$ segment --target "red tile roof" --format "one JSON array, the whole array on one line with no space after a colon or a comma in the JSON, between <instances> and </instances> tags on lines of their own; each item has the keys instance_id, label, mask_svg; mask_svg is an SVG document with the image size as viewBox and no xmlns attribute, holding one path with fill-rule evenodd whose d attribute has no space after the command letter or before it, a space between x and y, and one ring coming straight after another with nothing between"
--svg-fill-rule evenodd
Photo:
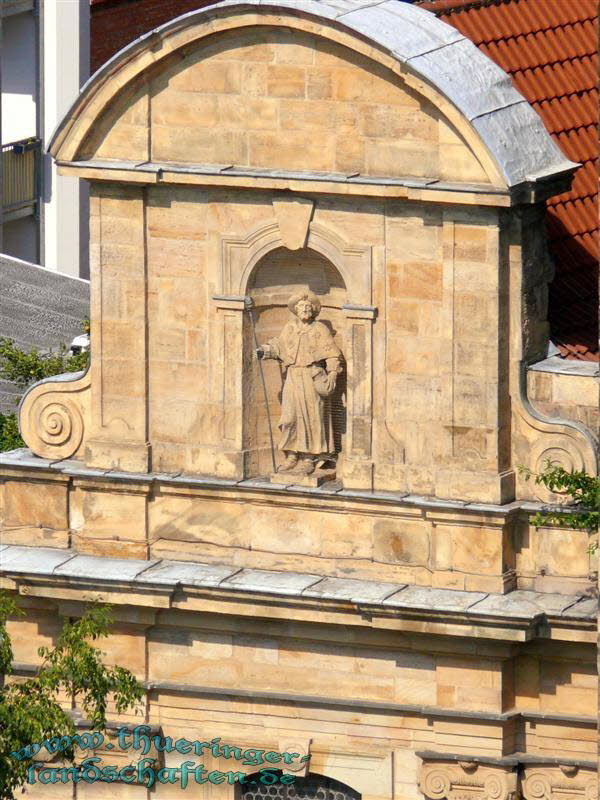
<instances>
[{"instance_id":1,"label":"red tile roof","mask_svg":"<svg viewBox=\"0 0 600 800\"><path fill-rule=\"evenodd\" d=\"M92 73L122 48L149 31L183 14L211 4L217 0L90 0L90 60Z\"/></svg>"},{"instance_id":2,"label":"red tile roof","mask_svg":"<svg viewBox=\"0 0 600 800\"><path fill-rule=\"evenodd\" d=\"M556 264L556 275L550 287L550 318L552 338L564 357L598 361L598 258L599 254L598 211L598 7L596 0L426 0L419 4L459 30L511 76L515 86L539 113L547 129L569 159L582 164L575 176L571 190L549 200L547 217L550 249Z\"/></svg>"}]
</instances>

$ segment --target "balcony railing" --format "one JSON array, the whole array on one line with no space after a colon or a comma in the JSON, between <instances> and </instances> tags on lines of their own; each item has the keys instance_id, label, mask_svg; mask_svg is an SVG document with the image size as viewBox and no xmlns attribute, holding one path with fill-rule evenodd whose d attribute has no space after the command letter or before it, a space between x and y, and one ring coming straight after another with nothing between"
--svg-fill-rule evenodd
<instances>
[{"instance_id":1,"label":"balcony railing","mask_svg":"<svg viewBox=\"0 0 600 800\"><path fill-rule=\"evenodd\" d=\"M2 145L2 201L4 220L7 221L12 217L34 212L39 192L39 186L40 140L34 137Z\"/></svg>"}]
</instances>

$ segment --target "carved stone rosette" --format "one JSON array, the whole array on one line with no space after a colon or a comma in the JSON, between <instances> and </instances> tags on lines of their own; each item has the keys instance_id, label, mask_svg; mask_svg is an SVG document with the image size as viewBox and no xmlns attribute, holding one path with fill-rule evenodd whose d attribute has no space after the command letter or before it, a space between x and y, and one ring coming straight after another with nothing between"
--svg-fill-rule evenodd
<instances>
[{"instance_id":1,"label":"carved stone rosette","mask_svg":"<svg viewBox=\"0 0 600 800\"><path fill-rule=\"evenodd\" d=\"M430 800L471 800L471 798L481 800L512 800L516 797L517 787L517 775L512 766L489 766L466 760L464 761L440 761L422 764L419 777L419 789Z\"/></svg>"},{"instance_id":2,"label":"carved stone rosette","mask_svg":"<svg viewBox=\"0 0 600 800\"><path fill-rule=\"evenodd\" d=\"M91 375L89 371L85 373L72 373L53 377L34 384L23 397L19 411L19 421L21 436L34 455L48 459L60 460L81 454L83 448L86 425L90 412L90 397Z\"/></svg>"}]
</instances>

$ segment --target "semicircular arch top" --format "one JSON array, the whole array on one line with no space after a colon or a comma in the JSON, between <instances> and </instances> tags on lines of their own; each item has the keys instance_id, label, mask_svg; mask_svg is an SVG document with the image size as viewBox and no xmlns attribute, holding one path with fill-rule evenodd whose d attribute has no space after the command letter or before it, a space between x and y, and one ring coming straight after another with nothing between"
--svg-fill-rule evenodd
<instances>
[{"instance_id":1,"label":"semicircular arch top","mask_svg":"<svg viewBox=\"0 0 600 800\"><path fill-rule=\"evenodd\" d=\"M345 119L339 124L360 129L366 140L374 140L377 157L362 169L353 167L365 163L331 145L331 157L316 158L309 168L341 173L390 174L384 167L403 155L393 144L426 129L429 120L441 121L438 146L465 162L460 146L473 161L463 171L471 181L505 187L570 171L576 166L564 157L527 101L513 88L509 77L462 35L427 11L395 0L374 4L368 0L288 0L272 4L262 0L226 0L211 7L185 14L148 33L115 55L89 80L54 135L49 150L59 163L75 163L91 156L129 161L186 162L185 146L179 153L160 144L161 128L170 128L169 113L161 108L160 75L166 90L165 71L173 75L173 64L191 58L202 47L224 35L240 35L261 25L263 29L285 31L294 38L311 36L338 49L329 55L342 60L350 52L362 71L390 81L389 105L399 104L393 92L401 86L419 113L394 114L389 108L382 116L376 108L359 120ZM299 77L306 64L284 61L267 70L267 80L273 80L273 100L286 101L287 111L297 128L292 99L312 100L319 121L318 140L324 151L329 144L321 128L331 122L331 114L316 102L327 98L327 71L308 65L312 83L309 93L307 77ZM236 138L236 131L227 129L231 147L224 151L238 167L269 167L251 156L256 145ZM89 149L95 133L115 121L117 113L122 127L112 139L112 150ZM426 178L450 180L433 156L415 173ZM195 141L194 163L215 163L215 151ZM199 115L205 123L212 113L220 113L218 102L206 101ZM259 60L246 64L246 73L258 80L266 65ZM268 123L267 106L282 119L275 103L261 104L256 116ZM268 153L277 135L255 136ZM370 105L387 107L388 99L375 91ZM344 99L351 103L355 76L349 75ZM151 113L156 130L142 131ZM199 140L224 139L218 130ZM250 89L242 105L251 108L252 93ZM224 94L236 92L236 86L221 86ZM206 86L206 96L213 97L217 88ZM254 99L269 94L258 86ZM237 112L233 106L225 111L229 120ZM248 131L248 119L241 121L239 130ZM409 166L414 162L410 149L405 161ZM278 138L284 138L285 122ZM295 77L304 87L294 86ZM359 140L354 149L365 145Z\"/></svg>"}]
</instances>

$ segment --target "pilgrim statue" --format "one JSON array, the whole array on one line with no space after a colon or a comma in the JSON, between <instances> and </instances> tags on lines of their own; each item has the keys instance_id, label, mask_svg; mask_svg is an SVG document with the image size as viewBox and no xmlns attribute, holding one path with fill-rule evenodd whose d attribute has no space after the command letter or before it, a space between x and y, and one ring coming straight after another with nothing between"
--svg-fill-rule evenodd
<instances>
[{"instance_id":1,"label":"pilgrim statue","mask_svg":"<svg viewBox=\"0 0 600 800\"><path fill-rule=\"evenodd\" d=\"M329 328L317 319L322 306L315 295L307 291L290 299L287 306L294 316L283 328L279 337L256 349L257 358L278 359L282 364L284 376L279 427L281 434L279 448L286 456L284 463L279 466L278 471L306 475L313 473L316 465L320 460L333 458L334 452L333 430L330 397L335 392L337 378L342 370L342 353L335 343Z\"/></svg>"}]
</instances>

